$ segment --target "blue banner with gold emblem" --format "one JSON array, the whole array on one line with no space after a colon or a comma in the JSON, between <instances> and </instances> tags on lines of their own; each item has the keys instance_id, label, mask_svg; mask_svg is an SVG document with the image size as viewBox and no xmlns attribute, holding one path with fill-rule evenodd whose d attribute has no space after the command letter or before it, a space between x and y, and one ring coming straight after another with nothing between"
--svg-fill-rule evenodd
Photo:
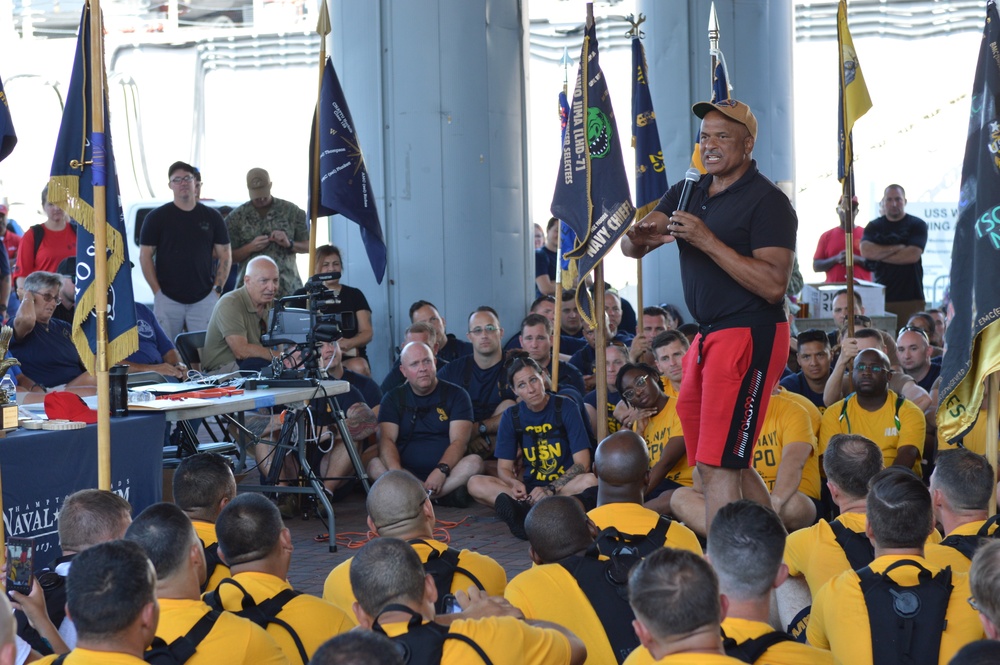
<instances>
[{"instance_id":1,"label":"blue banner with gold emblem","mask_svg":"<svg viewBox=\"0 0 1000 665\"><path fill-rule=\"evenodd\" d=\"M970 120L959 199L959 213L955 231L950 288L954 314L946 333L947 352L944 357L941 375L942 380L937 418L939 432L946 440L955 441L967 433L985 412L980 412L984 394L983 382L987 376L1000 370L1000 215L1000 71L1000 65L994 55L1000 51L1000 19L995 2L990 0L972 94Z\"/></svg>"},{"instance_id":2,"label":"blue banner with gold emblem","mask_svg":"<svg viewBox=\"0 0 1000 665\"><path fill-rule=\"evenodd\" d=\"M632 68L633 72L632 89L632 144L635 150L636 219L641 219L653 209L667 188L667 180L660 140L657 129L656 119L648 86L648 75L644 49L639 36L632 38Z\"/></svg>"},{"instance_id":3,"label":"blue banner with gold emblem","mask_svg":"<svg viewBox=\"0 0 1000 665\"><path fill-rule=\"evenodd\" d=\"M631 199L615 117L606 80L600 67L595 24L586 28L568 124L563 143L563 152L551 208L552 215L568 224L577 236L577 242L572 251L566 254L567 258L579 259L579 277L581 282L614 246L627 229L635 212ZM577 300L580 305L580 295L585 289L577 289Z\"/></svg>"},{"instance_id":4,"label":"blue banner with gold emblem","mask_svg":"<svg viewBox=\"0 0 1000 665\"><path fill-rule=\"evenodd\" d=\"M90 4L86 3L83 10L73 69L51 169L48 195L50 202L58 206L77 222L76 304L74 311L72 338L82 361L89 372L96 372L97 333L94 236L97 222L94 206L94 187L104 186L106 196L105 212L108 298L106 322L108 367L126 358L139 348L127 242L109 126L107 92L102 74L96 81L92 74L91 13ZM103 131L93 126L92 98L94 85L100 86L106 126Z\"/></svg>"},{"instance_id":5,"label":"blue banner with gold emblem","mask_svg":"<svg viewBox=\"0 0 1000 665\"><path fill-rule=\"evenodd\" d=\"M377 281L381 284L386 270L387 252L369 176L354 123L331 59L328 57L325 65L320 97L318 120L320 124L320 171L319 216L340 214L359 225L364 246ZM312 159L310 159L310 200L313 195ZM310 143L310 155L314 154L312 137Z\"/></svg>"},{"instance_id":6,"label":"blue banner with gold emblem","mask_svg":"<svg viewBox=\"0 0 1000 665\"><path fill-rule=\"evenodd\" d=\"M7 157L14 149L17 139L10 113L8 102L3 86L2 80L0 80L0 161Z\"/></svg>"}]
</instances>

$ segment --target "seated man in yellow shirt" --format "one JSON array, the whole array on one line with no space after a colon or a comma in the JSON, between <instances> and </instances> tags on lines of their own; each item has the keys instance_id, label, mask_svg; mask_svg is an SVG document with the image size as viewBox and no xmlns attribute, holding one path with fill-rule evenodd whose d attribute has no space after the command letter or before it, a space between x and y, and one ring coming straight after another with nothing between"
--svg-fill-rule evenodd
<instances>
[{"instance_id":1,"label":"seated man in yellow shirt","mask_svg":"<svg viewBox=\"0 0 1000 665\"><path fill-rule=\"evenodd\" d=\"M599 444L595 454L595 472L598 478L597 497L597 507L589 511L588 515L600 530L613 527L623 535L641 544L652 540L643 537L650 536L659 529L664 531L663 537L647 546L679 548L702 554L702 548L695 534L685 526L643 506L643 497L649 476L649 454L645 443L639 435L629 430L621 430L606 438Z\"/></svg>"},{"instance_id":2,"label":"seated man in yellow shirt","mask_svg":"<svg viewBox=\"0 0 1000 665\"><path fill-rule=\"evenodd\" d=\"M388 536L402 539L411 545L439 585L437 607L438 615L459 611L453 600L458 591L466 591L471 587L477 587L492 596L502 596L506 585L506 572L495 560L485 555L465 549L460 551L449 548L447 544L434 539L433 532L436 521L434 508L419 480L409 472L396 470L386 472L372 486L366 501L369 529L379 537ZM351 558L336 566L330 573L324 584L323 598L350 615L356 599L350 583ZM454 568L448 576L447 561L453 561Z\"/></svg>"},{"instance_id":3,"label":"seated man in yellow shirt","mask_svg":"<svg viewBox=\"0 0 1000 665\"><path fill-rule=\"evenodd\" d=\"M625 665L653 662L664 665L738 665L744 662L724 654L720 625L726 614L727 601L719 595L718 579L710 564L705 559L685 550L665 548L648 556L633 569L629 583L629 601L636 617L634 625L641 647L633 651L625 661Z\"/></svg>"},{"instance_id":4,"label":"seated man in yellow shirt","mask_svg":"<svg viewBox=\"0 0 1000 665\"><path fill-rule=\"evenodd\" d=\"M352 623L342 610L319 598L294 591L287 581L293 548L289 530L284 527L278 508L261 494L239 494L221 512L216 524L221 559L231 568L232 578L224 580L216 590L205 595L205 601L215 609L239 613L244 610L257 610L267 616L266 631L272 636L291 663L306 663L314 651L329 638L351 629Z\"/></svg>"},{"instance_id":5,"label":"seated man in yellow shirt","mask_svg":"<svg viewBox=\"0 0 1000 665\"><path fill-rule=\"evenodd\" d=\"M967 601L970 594L968 576L936 565L924 557L924 543L934 527L931 497L923 483L910 470L888 468L872 478L867 500L867 534L874 546L876 558L870 565L857 571L847 571L829 581L815 596L807 632L809 644L832 651L836 663L860 665L909 662L946 664L963 645L982 638L983 632L976 613Z\"/></svg>"},{"instance_id":6,"label":"seated man in yellow shirt","mask_svg":"<svg viewBox=\"0 0 1000 665\"><path fill-rule=\"evenodd\" d=\"M153 563L157 576L156 593L160 611L153 648L153 653L185 642L194 648L194 654L186 661L190 665L209 665L220 663L255 665L259 664L286 665L288 660L272 637L262 628L249 620L227 612L215 613L200 598L200 587L206 578L205 560L202 545L189 518L176 506L167 502L150 505L137 516L125 534L125 539L138 543Z\"/></svg>"},{"instance_id":7,"label":"seated man in yellow shirt","mask_svg":"<svg viewBox=\"0 0 1000 665\"><path fill-rule=\"evenodd\" d=\"M200 591L205 592L214 590L222 579L230 576L230 569L222 563L218 555L218 544L215 529L215 522L220 512L237 494L235 478L226 458L216 453L199 453L184 458L177 467L172 481L173 501L191 520L202 544L206 558L207 578Z\"/></svg>"},{"instance_id":8,"label":"seated man in yellow shirt","mask_svg":"<svg viewBox=\"0 0 1000 665\"><path fill-rule=\"evenodd\" d=\"M403 540L382 536L371 541L359 550L350 572L351 583L357 594L354 611L360 627L382 633L405 646L413 663L431 662L427 644L440 649L442 665L462 665L482 660L497 665L580 665L586 660L584 644L563 626L539 621L525 621L507 604L471 589L471 598L460 592L460 600L474 619L458 614L445 626L435 621L436 586L414 550Z\"/></svg>"},{"instance_id":9,"label":"seated man in yellow shirt","mask_svg":"<svg viewBox=\"0 0 1000 665\"><path fill-rule=\"evenodd\" d=\"M985 457L963 448L939 452L935 462L935 467L930 480L930 489L936 522L942 527L945 537L934 549L940 551L944 561L956 571L968 572L975 551L990 536L995 536L998 517L989 518L989 501L995 490L995 474ZM940 564L943 559L934 557L935 562Z\"/></svg>"}]
</instances>

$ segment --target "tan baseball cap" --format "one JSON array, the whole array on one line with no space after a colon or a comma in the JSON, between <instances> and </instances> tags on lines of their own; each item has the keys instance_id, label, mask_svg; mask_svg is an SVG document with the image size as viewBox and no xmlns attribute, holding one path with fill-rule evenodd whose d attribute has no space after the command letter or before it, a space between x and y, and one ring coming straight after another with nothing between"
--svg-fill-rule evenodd
<instances>
[{"instance_id":1,"label":"tan baseball cap","mask_svg":"<svg viewBox=\"0 0 1000 665\"><path fill-rule=\"evenodd\" d=\"M251 168L247 174L247 185L251 199L265 198L270 195L271 187L271 183L268 172L261 168Z\"/></svg>"},{"instance_id":2,"label":"tan baseball cap","mask_svg":"<svg viewBox=\"0 0 1000 665\"><path fill-rule=\"evenodd\" d=\"M752 137L756 140L757 132L757 119L747 105L739 101L730 99L731 100L722 100L715 102L700 102L693 105L692 110L696 116L703 119L710 111L717 111L747 127Z\"/></svg>"}]
</instances>

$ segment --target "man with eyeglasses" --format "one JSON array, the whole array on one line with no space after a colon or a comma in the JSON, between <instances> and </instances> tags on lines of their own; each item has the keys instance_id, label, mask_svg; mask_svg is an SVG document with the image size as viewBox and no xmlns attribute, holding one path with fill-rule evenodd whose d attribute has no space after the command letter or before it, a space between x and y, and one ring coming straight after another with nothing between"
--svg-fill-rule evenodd
<instances>
[{"instance_id":1,"label":"man with eyeglasses","mask_svg":"<svg viewBox=\"0 0 1000 665\"><path fill-rule=\"evenodd\" d=\"M231 248L228 231L221 215L213 209L198 202L196 191L196 168L183 162L176 162L168 168L169 184L174 200L150 212L143 222L140 234L140 264L144 275L154 294L154 314L169 338L173 339L185 329L189 331L206 330L214 308L230 272ZM213 251L219 260L213 273Z\"/></svg>"},{"instance_id":2,"label":"man with eyeglasses","mask_svg":"<svg viewBox=\"0 0 1000 665\"><path fill-rule=\"evenodd\" d=\"M901 367L923 389L930 392L934 382L940 376L941 366L931 362L932 349L926 333L923 329L916 326L907 325L902 328L896 342L899 361Z\"/></svg>"},{"instance_id":3,"label":"man with eyeglasses","mask_svg":"<svg viewBox=\"0 0 1000 665\"><path fill-rule=\"evenodd\" d=\"M818 408L822 411L826 408L823 398L823 393L830 374L831 358L831 352L827 335L821 330L811 329L799 333L797 337L798 346L797 359L800 371L782 380L779 385L790 391L804 396Z\"/></svg>"},{"instance_id":4,"label":"man with eyeglasses","mask_svg":"<svg viewBox=\"0 0 1000 665\"><path fill-rule=\"evenodd\" d=\"M891 372L889 358L880 349L863 349L856 357L852 374L855 392L843 399L829 406L823 415L820 432L820 456L824 452L827 443L834 434L860 434L875 441L881 449L886 466L899 465L919 473L926 429L925 417L918 406L888 388Z\"/></svg>"},{"instance_id":5,"label":"man with eyeglasses","mask_svg":"<svg viewBox=\"0 0 1000 665\"><path fill-rule=\"evenodd\" d=\"M484 465L482 457L468 453L468 445L473 427L473 407L468 393L458 385L438 379L432 349L424 343L411 342L402 349L400 370L408 382L384 394L379 410L379 456L368 464L368 473L374 480L390 470L406 469L418 478L431 499L438 501L453 493L458 493L445 501L464 506L468 504L467 483L472 476L482 472Z\"/></svg>"},{"instance_id":6,"label":"man with eyeglasses","mask_svg":"<svg viewBox=\"0 0 1000 665\"><path fill-rule=\"evenodd\" d=\"M459 386L467 392L472 402L474 423L469 448L487 459L493 456L495 440L501 414L516 401L507 385L501 345L503 333L496 311L489 306L480 306L469 317L467 337L473 348L473 355L459 357L438 370L437 378Z\"/></svg>"},{"instance_id":7,"label":"man with eyeglasses","mask_svg":"<svg viewBox=\"0 0 1000 665\"><path fill-rule=\"evenodd\" d=\"M59 300L59 293L62 286L62 276L40 270L27 276L23 283L23 300L13 321L14 334L9 347L10 353L20 361L22 373L17 378L19 386L33 392L43 393L54 387L79 387L96 385L96 378L86 372L71 338L71 324L52 317Z\"/></svg>"}]
</instances>

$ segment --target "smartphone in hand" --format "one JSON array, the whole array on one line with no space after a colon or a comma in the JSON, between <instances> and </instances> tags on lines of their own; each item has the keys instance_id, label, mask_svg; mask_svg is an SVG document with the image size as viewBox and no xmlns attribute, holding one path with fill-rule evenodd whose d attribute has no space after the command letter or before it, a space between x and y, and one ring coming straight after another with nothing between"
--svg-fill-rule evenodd
<instances>
[{"instance_id":1,"label":"smartphone in hand","mask_svg":"<svg viewBox=\"0 0 1000 665\"><path fill-rule=\"evenodd\" d=\"M7 592L16 591L26 595L30 594L33 572L34 538L13 538L8 538L7 549L7 564L6 587Z\"/></svg>"}]
</instances>

